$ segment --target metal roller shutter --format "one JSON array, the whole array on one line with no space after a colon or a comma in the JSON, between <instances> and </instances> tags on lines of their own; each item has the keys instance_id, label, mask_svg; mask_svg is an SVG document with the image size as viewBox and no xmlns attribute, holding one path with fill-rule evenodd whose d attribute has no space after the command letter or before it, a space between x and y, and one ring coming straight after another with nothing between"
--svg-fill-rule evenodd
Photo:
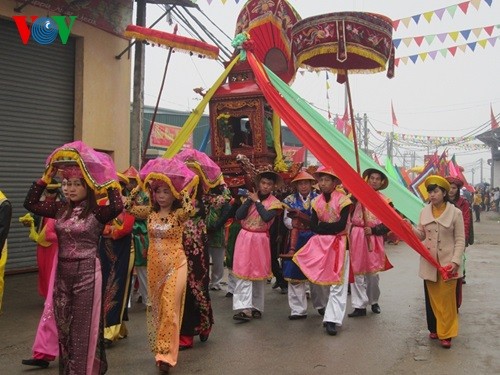
<instances>
[{"instance_id":1,"label":"metal roller shutter","mask_svg":"<svg viewBox=\"0 0 500 375\"><path fill-rule=\"evenodd\" d=\"M28 230L19 223L18 218L27 212L23 207L24 199L31 182L39 178L44 170L45 160L52 150L61 145L72 141L74 132L74 112L75 40L71 37L65 46L60 43L59 38L51 45L39 45L31 39L27 45L22 44L16 27L13 21L0 18L0 188L13 204L13 217L8 238L8 258L6 272L32 269L36 267L36 246L28 237Z\"/></svg>"}]
</instances>

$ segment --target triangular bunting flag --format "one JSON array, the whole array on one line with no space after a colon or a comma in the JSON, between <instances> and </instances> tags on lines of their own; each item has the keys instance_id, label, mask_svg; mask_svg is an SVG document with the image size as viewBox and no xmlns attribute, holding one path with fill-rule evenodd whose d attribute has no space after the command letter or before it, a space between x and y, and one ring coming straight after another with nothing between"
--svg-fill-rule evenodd
<instances>
[{"instance_id":1,"label":"triangular bunting flag","mask_svg":"<svg viewBox=\"0 0 500 375\"><path fill-rule=\"evenodd\" d=\"M421 15L422 14L419 14L415 15L411 17L414 21L416 25L418 25Z\"/></svg>"},{"instance_id":2,"label":"triangular bunting flag","mask_svg":"<svg viewBox=\"0 0 500 375\"><path fill-rule=\"evenodd\" d=\"M497 39L497 37L491 37L493 38L488 38L488 41L492 47L494 47Z\"/></svg>"},{"instance_id":3,"label":"triangular bunting flag","mask_svg":"<svg viewBox=\"0 0 500 375\"><path fill-rule=\"evenodd\" d=\"M399 37L398 39L394 39L393 42L395 48L397 49L399 46L401 42L401 40Z\"/></svg>"},{"instance_id":4,"label":"triangular bunting flag","mask_svg":"<svg viewBox=\"0 0 500 375\"><path fill-rule=\"evenodd\" d=\"M457 5L450 5L452 6L448 6L446 9L452 18L454 17L457 7Z\"/></svg>"},{"instance_id":5,"label":"triangular bunting flag","mask_svg":"<svg viewBox=\"0 0 500 375\"><path fill-rule=\"evenodd\" d=\"M467 44L469 48L473 51L475 50L477 43L478 42L472 42Z\"/></svg>"},{"instance_id":6,"label":"triangular bunting flag","mask_svg":"<svg viewBox=\"0 0 500 375\"><path fill-rule=\"evenodd\" d=\"M429 55L433 61L434 59L435 61L435 58L437 54L438 51L431 51L430 53L429 51Z\"/></svg>"},{"instance_id":7,"label":"triangular bunting flag","mask_svg":"<svg viewBox=\"0 0 500 375\"><path fill-rule=\"evenodd\" d=\"M396 32L399 25L400 21L400 20L393 20L393 28Z\"/></svg>"},{"instance_id":8,"label":"triangular bunting flag","mask_svg":"<svg viewBox=\"0 0 500 375\"><path fill-rule=\"evenodd\" d=\"M483 29L484 28L476 28L472 29L472 32L475 37L478 38L481 33Z\"/></svg>"},{"instance_id":9,"label":"triangular bunting flag","mask_svg":"<svg viewBox=\"0 0 500 375\"><path fill-rule=\"evenodd\" d=\"M470 1L468 1L458 4L458 6L462 11L465 14L467 14L469 3L470 5Z\"/></svg>"},{"instance_id":10,"label":"triangular bunting flag","mask_svg":"<svg viewBox=\"0 0 500 375\"><path fill-rule=\"evenodd\" d=\"M475 9L478 10L480 6L480 4L482 0L471 0L470 2Z\"/></svg>"},{"instance_id":11,"label":"triangular bunting flag","mask_svg":"<svg viewBox=\"0 0 500 375\"><path fill-rule=\"evenodd\" d=\"M409 56L410 60L415 64L418 58L418 55L413 55Z\"/></svg>"},{"instance_id":12,"label":"triangular bunting flag","mask_svg":"<svg viewBox=\"0 0 500 375\"><path fill-rule=\"evenodd\" d=\"M225 3L228 1L226 0L221 0L222 4L225 5Z\"/></svg>"},{"instance_id":13,"label":"triangular bunting flag","mask_svg":"<svg viewBox=\"0 0 500 375\"><path fill-rule=\"evenodd\" d=\"M448 35L448 33L440 33L442 34L437 34L437 36L440 42L443 43L446 39Z\"/></svg>"},{"instance_id":14,"label":"triangular bunting flag","mask_svg":"<svg viewBox=\"0 0 500 375\"><path fill-rule=\"evenodd\" d=\"M461 44L463 45L459 45L457 46L459 50L465 53L467 48L467 45L465 44Z\"/></svg>"},{"instance_id":15,"label":"triangular bunting flag","mask_svg":"<svg viewBox=\"0 0 500 375\"><path fill-rule=\"evenodd\" d=\"M404 65L407 65L408 60L408 56L404 56L406 57L401 57L401 61L403 61Z\"/></svg>"},{"instance_id":16,"label":"triangular bunting flag","mask_svg":"<svg viewBox=\"0 0 500 375\"><path fill-rule=\"evenodd\" d=\"M485 27L484 29L489 36L491 36L494 28L493 24L492 26Z\"/></svg>"},{"instance_id":17,"label":"triangular bunting flag","mask_svg":"<svg viewBox=\"0 0 500 375\"><path fill-rule=\"evenodd\" d=\"M435 13L432 11L428 11L430 12L426 12L423 14L425 19L426 19L428 23L430 23L433 15Z\"/></svg>"},{"instance_id":18,"label":"triangular bunting flag","mask_svg":"<svg viewBox=\"0 0 500 375\"><path fill-rule=\"evenodd\" d=\"M422 61L426 61L425 60L428 54L426 53L428 52L422 52L424 53L420 53L419 55L422 60Z\"/></svg>"},{"instance_id":19,"label":"triangular bunting flag","mask_svg":"<svg viewBox=\"0 0 500 375\"><path fill-rule=\"evenodd\" d=\"M395 67L398 67L399 65L400 59L399 58L395 58L394 63L395 63Z\"/></svg>"},{"instance_id":20,"label":"triangular bunting flag","mask_svg":"<svg viewBox=\"0 0 500 375\"><path fill-rule=\"evenodd\" d=\"M444 49L440 49L439 51L443 57L446 57L447 56L448 50L447 48L442 48Z\"/></svg>"},{"instance_id":21,"label":"triangular bunting flag","mask_svg":"<svg viewBox=\"0 0 500 375\"><path fill-rule=\"evenodd\" d=\"M489 6L491 7L493 0L485 0L485 1L488 5Z\"/></svg>"},{"instance_id":22,"label":"triangular bunting flag","mask_svg":"<svg viewBox=\"0 0 500 375\"><path fill-rule=\"evenodd\" d=\"M418 36L420 37L415 37L414 39L416 43L420 48L421 45L423 40L423 36Z\"/></svg>"},{"instance_id":23,"label":"triangular bunting flag","mask_svg":"<svg viewBox=\"0 0 500 375\"><path fill-rule=\"evenodd\" d=\"M431 34L433 35L429 35L425 36L425 39L428 45L431 45L433 41L436 36L435 34Z\"/></svg>"},{"instance_id":24,"label":"triangular bunting flag","mask_svg":"<svg viewBox=\"0 0 500 375\"><path fill-rule=\"evenodd\" d=\"M485 48L487 43L487 39L481 39L483 40L479 40L478 43L483 49Z\"/></svg>"},{"instance_id":25,"label":"triangular bunting flag","mask_svg":"<svg viewBox=\"0 0 500 375\"><path fill-rule=\"evenodd\" d=\"M456 56L455 55L457 48L456 46L452 46L454 47L449 47L448 50L452 55L452 56Z\"/></svg>"},{"instance_id":26,"label":"triangular bunting flag","mask_svg":"<svg viewBox=\"0 0 500 375\"><path fill-rule=\"evenodd\" d=\"M411 43L413 39L412 37L405 37L407 38L403 38L403 41L406 46L407 46L408 48Z\"/></svg>"},{"instance_id":27,"label":"triangular bunting flag","mask_svg":"<svg viewBox=\"0 0 500 375\"><path fill-rule=\"evenodd\" d=\"M407 29L411 20L411 17L406 17L408 18L405 18L401 20L403 24Z\"/></svg>"},{"instance_id":28,"label":"triangular bunting flag","mask_svg":"<svg viewBox=\"0 0 500 375\"><path fill-rule=\"evenodd\" d=\"M440 20L441 20L444 13L446 9L447 8L442 8L437 10L436 9L435 13L439 19Z\"/></svg>"},{"instance_id":29,"label":"triangular bunting flag","mask_svg":"<svg viewBox=\"0 0 500 375\"><path fill-rule=\"evenodd\" d=\"M460 33L465 40L466 42L468 39L471 31L470 29L468 30L461 30Z\"/></svg>"},{"instance_id":30,"label":"triangular bunting flag","mask_svg":"<svg viewBox=\"0 0 500 375\"><path fill-rule=\"evenodd\" d=\"M457 31L452 31L454 32L450 32L449 35L454 42L456 42L458 38L459 34L459 32Z\"/></svg>"}]
</instances>

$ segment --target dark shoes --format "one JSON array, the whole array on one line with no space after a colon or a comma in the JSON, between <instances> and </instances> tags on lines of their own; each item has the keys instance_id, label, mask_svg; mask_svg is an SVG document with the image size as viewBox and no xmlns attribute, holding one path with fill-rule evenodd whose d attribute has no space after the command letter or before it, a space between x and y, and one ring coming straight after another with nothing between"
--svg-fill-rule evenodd
<instances>
[{"instance_id":1,"label":"dark shoes","mask_svg":"<svg viewBox=\"0 0 500 375\"><path fill-rule=\"evenodd\" d=\"M318 311L319 315L324 316L325 312L325 308L320 308L316 311Z\"/></svg>"},{"instance_id":2,"label":"dark shoes","mask_svg":"<svg viewBox=\"0 0 500 375\"><path fill-rule=\"evenodd\" d=\"M233 293L229 292L227 292L225 296L227 298L232 298L233 297Z\"/></svg>"},{"instance_id":3,"label":"dark shoes","mask_svg":"<svg viewBox=\"0 0 500 375\"><path fill-rule=\"evenodd\" d=\"M283 294L288 294L288 287L280 287L280 293Z\"/></svg>"},{"instance_id":4,"label":"dark shoes","mask_svg":"<svg viewBox=\"0 0 500 375\"><path fill-rule=\"evenodd\" d=\"M257 319L261 319L262 317L262 313L258 310L252 310L252 318Z\"/></svg>"},{"instance_id":5,"label":"dark shoes","mask_svg":"<svg viewBox=\"0 0 500 375\"><path fill-rule=\"evenodd\" d=\"M22 362L23 365L34 366L36 366L42 368L47 368L51 362L39 359L35 359L31 358L33 359L23 359Z\"/></svg>"},{"instance_id":6,"label":"dark shoes","mask_svg":"<svg viewBox=\"0 0 500 375\"><path fill-rule=\"evenodd\" d=\"M199 336L200 337L200 341L202 342L206 342L208 340L210 332L210 330L206 330L206 331L201 332Z\"/></svg>"},{"instance_id":7,"label":"dark shoes","mask_svg":"<svg viewBox=\"0 0 500 375\"><path fill-rule=\"evenodd\" d=\"M371 306L371 308L372 312L376 314L380 314L381 312L381 311L380 307L378 303L376 303Z\"/></svg>"},{"instance_id":8,"label":"dark shoes","mask_svg":"<svg viewBox=\"0 0 500 375\"><path fill-rule=\"evenodd\" d=\"M334 336L337 334L336 325L335 323L331 322L325 322L326 331L328 335Z\"/></svg>"},{"instance_id":9,"label":"dark shoes","mask_svg":"<svg viewBox=\"0 0 500 375\"><path fill-rule=\"evenodd\" d=\"M355 308L353 312L348 314L348 317L359 317L366 316L366 309ZM372 309L373 311L373 306Z\"/></svg>"},{"instance_id":10,"label":"dark shoes","mask_svg":"<svg viewBox=\"0 0 500 375\"><path fill-rule=\"evenodd\" d=\"M297 320L306 319L307 317L307 315L289 315L288 318L290 320Z\"/></svg>"},{"instance_id":11,"label":"dark shoes","mask_svg":"<svg viewBox=\"0 0 500 375\"><path fill-rule=\"evenodd\" d=\"M238 321L247 322L251 320L252 318L253 317L246 314L242 311L233 315L233 319Z\"/></svg>"},{"instance_id":12,"label":"dark shoes","mask_svg":"<svg viewBox=\"0 0 500 375\"><path fill-rule=\"evenodd\" d=\"M160 361L158 365L159 367L160 374L168 374L171 366L167 363L162 361Z\"/></svg>"}]
</instances>

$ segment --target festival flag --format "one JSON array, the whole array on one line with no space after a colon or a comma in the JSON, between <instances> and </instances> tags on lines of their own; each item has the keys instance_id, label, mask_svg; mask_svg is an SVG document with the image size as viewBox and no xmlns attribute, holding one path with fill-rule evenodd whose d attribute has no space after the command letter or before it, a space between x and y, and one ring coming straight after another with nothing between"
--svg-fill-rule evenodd
<instances>
[{"instance_id":1,"label":"festival flag","mask_svg":"<svg viewBox=\"0 0 500 375\"><path fill-rule=\"evenodd\" d=\"M398 126L398 122L396 117L393 105L393 101L391 99L391 107L392 119L392 123L394 126Z\"/></svg>"},{"instance_id":2,"label":"festival flag","mask_svg":"<svg viewBox=\"0 0 500 375\"><path fill-rule=\"evenodd\" d=\"M495 116L493 112L492 105L490 102L490 108L491 124L491 128L492 130L498 128L499 126L498 121L497 121Z\"/></svg>"},{"instance_id":3,"label":"festival flag","mask_svg":"<svg viewBox=\"0 0 500 375\"><path fill-rule=\"evenodd\" d=\"M306 148L307 147L303 146L295 152L292 157L292 161L295 163L298 163L305 162L306 156Z\"/></svg>"},{"instance_id":4,"label":"festival flag","mask_svg":"<svg viewBox=\"0 0 500 375\"><path fill-rule=\"evenodd\" d=\"M462 168L457 164L456 159L454 154L451 159L452 164L453 162L455 173L456 171L456 176L464 182L464 186L469 192L473 193L475 192L475 188L469 184L462 172L463 168Z\"/></svg>"}]
</instances>

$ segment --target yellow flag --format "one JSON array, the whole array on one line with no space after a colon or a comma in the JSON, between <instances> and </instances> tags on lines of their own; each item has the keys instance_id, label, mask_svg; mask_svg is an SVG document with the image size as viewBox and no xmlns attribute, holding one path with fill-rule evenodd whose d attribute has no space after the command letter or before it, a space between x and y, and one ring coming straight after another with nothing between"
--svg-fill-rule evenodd
<instances>
[{"instance_id":1,"label":"yellow flag","mask_svg":"<svg viewBox=\"0 0 500 375\"><path fill-rule=\"evenodd\" d=\"M170 146L163 155L164 158L171 158L177 154L193 132L203 114L205 108L217 90L225 80L230 71L239 60L239 54L227 67L211 88L209 90L196 108L187 119L182 128Z\"/></svg>"}]
</instances>

